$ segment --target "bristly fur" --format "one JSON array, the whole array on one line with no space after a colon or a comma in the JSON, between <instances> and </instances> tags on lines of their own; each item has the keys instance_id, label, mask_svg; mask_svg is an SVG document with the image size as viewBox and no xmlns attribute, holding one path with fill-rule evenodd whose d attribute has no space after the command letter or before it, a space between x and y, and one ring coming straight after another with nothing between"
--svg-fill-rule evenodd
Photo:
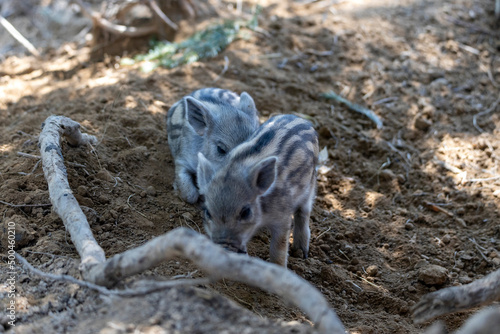
<instances>
[{"instance_id":1,"label":"bristly fur","mask_svg":"<svg viewBox=\"0 0 500 334\"><path fill-rule=\"evenodd\" d=\"M198 152L202 152L207 159L213 163L216 168L233 148L250 137L259 125L258 113L253 100L251 96L244 91L240 96L231 91L217 88L205 88L196 91L176 102L167 113L167 130L169 146L175 162L175 176L174 186L179 192L181 198L190 204L198 201L199 193L196 183L196 170L198 163Z\"/></svg>"},{"instance_id":2,"label":"bristly fur","mask_svg":"<svg viewBox=\"0 0 500 334\"><path fill-rule=\"evenodd\" d=\"M234 250L242 252L246 251L246 244L259 228L266 227L271 231L270 261L287 266L288 240L293 216L294 224L292 249L302 251L305 258L308 254L310 233L309 221L316 190L316 166L318 158L318 136L310 122L292 115L280 115L270 119L265 123L246 141L232 150L221 167L216 167L200 153L197 175L198 186L204 198L205 224L206 231L213 241Z\"/></svg>"}]
</instances>

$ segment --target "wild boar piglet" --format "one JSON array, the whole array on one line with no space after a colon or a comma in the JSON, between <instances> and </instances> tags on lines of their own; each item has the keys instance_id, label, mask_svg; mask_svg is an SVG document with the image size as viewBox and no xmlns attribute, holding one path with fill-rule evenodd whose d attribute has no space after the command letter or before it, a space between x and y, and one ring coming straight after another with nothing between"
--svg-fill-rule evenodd
<instances>
[{"instance_id":1,"label":"wild boar piglet","mask_svg":"<svg viewBox=\"0 0 500 334\"><path fill-rule=\"evenodd\" d=\"M167 130L169 147L175 162L175 175L174 188L178 190L181 198L188 203L197 203L199 196L196 179L196 171L198 163L198 151L202 153L216 168L233 148L250 137L259 126L258 113L253 99L248 93L244 92L239 96L232 91L216 88L204 88L195 91L174 104L167 113Z\"/></svg>"},{"instance_id":2,"label":"wild boar piglet","mask_svg":"<svg viewBox=\"0 0 500 334\"><path fill-rule=\"evenodd\" d=\"M223 165L218 168L200 153L198 159L197 179L200 193L203 198L204 218L204 225L207 233L213 241L237 252L245 253L247 243L260 227L267 227L271 233L270 260L275 263L286 266L287 261L289 236L293 217L294 224L292 250L302 250L305 259L308 255L310 234L309 221L316 190L316 166L318 158L318 135L309 121L292 115L282 115L273 117L263 124L248 140L234 148L229 154Z\"/></svg>"}]
</instances>

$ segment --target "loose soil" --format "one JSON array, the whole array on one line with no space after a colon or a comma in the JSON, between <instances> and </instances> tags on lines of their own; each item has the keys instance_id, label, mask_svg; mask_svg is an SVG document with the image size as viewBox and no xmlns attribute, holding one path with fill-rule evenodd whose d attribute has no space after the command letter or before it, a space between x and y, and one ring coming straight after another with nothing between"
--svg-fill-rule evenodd
<instances>
[{"instance_id":1,"label":"loose soil","mask_svg":"<svg viewBox=\"0 0 500 334\"><path fill-rule=\"evenodd\" d=\"M182 225L204 233L199 209L181 201L173 190L174 167L167 143L165 115L170 106L183 96L200 87L215 86L252 94L263 121L275 113L295 113L311 119L320 135L320 146L328 150L328 159L319 173L317 197L311 219L311 246L309 259L290 257L288 268L319 288L351 333L421 333L428 324L414 325L410 309L423 295L444 287L466 284L500 268L499 239L500 174L499 106L494 104L500 95L500 31L495 24L492 0L429 1L421 0L394 0L302 3L298 1L265 1L259 23L263 30L247 40L236 41L215 58L174 69L159 69L147 74L134 67L122 67L114 56L91 62L88 47L77 47L74 42L53 50L41 61L28 56L4 55L0 70L0 200L14 204L49 204L47 185L37 160L17 155L18 151L38 156L37 140L42 122L52 113L70 117L99 138L99 145L74 149L63 143L69 181L96 237L108 257L134 247ZM172 289L146 297L121 300L105 297L76 285L41 279L18 269L17 326L10 327L4 312L0 315L0 332L25 333L125 333L311 333L311 324L300 310L289 306L275 296L238 283L224 281L209 286ZM47 206L17 207L1 204L1 282L7 280L6 222L16 222L17 251L42 270L79 277L77 254L59 218ZM140 278L164 280L176 275L202 276L190 262L178 259L143 273ZM385 123L380 130L367 118L320 96L331 89L353 102L371 108ZM269 235L264 231L250 241L249 255L268 259ZM442 317L449 330L457 329L475 310ZM8 306L7 290L0 286L0 308ZM21 13L10 20L23 26ZM139 277L132 277L121 286L133 285ZM228 57L228 70L217 80ZM249 12L253 2L244 2L244 12ZM10 38L2 29L2 41Z\"/></svg>"}]
</instances>

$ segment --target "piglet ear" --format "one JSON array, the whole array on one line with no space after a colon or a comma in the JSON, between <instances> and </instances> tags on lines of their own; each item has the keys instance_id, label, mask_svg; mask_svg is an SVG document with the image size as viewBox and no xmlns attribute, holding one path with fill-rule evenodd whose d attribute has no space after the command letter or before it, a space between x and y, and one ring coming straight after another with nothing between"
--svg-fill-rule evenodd
<instances>
[{"instance_id":1,"label":"piglet ear","mask_svg":"<svg viewBox=\"0 0 500 334\"><path fill-rule=\"evenodd\" d=\"M209 184L213 177L215 173L215 171L211 162L206 159L204 155L200 152L198 154L197 176L197 180L198 188L200 190L204 188Z\"/></svg>"},{"instance_id":2,"label":"piglet ear","mask_svg":"<svg viewBox=\"0 0 500 334\"><path fill-rule=\"evenodd\" d=\"M266 192L273 184L277 176L277 162L278 158L274 156L265 159L256 164L253 168L250 174L251 185L254 190L260 195Z\"/></svg>"},{"instance_id":3,"label":"piglet ear","mask_svg":"<svg viewBox=\"0 0 500 334\"><path fill-rule=\"evenodd\" d=\"M213 123L212 115L210 111L204 103L194 98L194 97L189 96L184 98L184 105L186 112L186 117L188 122L198 135L203 136L206 132L206 131Z\"/></svg>"},{"instance_id":4,"label":"piglet ear","mask_svg":"<svg viewBox=\"0 0 500 334\"><path fill-rule=\"evenodd\" d=\"M248 93L244 92L240 95L239 109L241 110L250 116L256 116L257 114L257 109L255 103L253 99Z\"/></svg>"}]
</instances>

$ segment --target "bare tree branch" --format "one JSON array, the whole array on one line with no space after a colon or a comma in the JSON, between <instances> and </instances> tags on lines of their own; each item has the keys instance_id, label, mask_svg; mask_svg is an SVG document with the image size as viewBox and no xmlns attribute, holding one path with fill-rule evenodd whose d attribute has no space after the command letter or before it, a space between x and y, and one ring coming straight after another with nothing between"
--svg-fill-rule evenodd
<instances>
[{"instance_id":1,"label":"bare tree branch","mask_svg":"<svg viewBox=\"0 0 500 334\"><path fill-rule=\"evenodd\" d=\"M84 276L92 266L105 261L105 255L103 250L97 243L93 235L88 222L70 188L68 181L60 144L62 136L66 137L70 145L77 146L97 142L96 137L80 133L80 125L67 117L59 116L51 116L44 122L42 131L39 137L39 144L41 155L44 174L48 184L50 197L54 210L61 218L82 260L80 268Z\"/></svg>"},{"instance_id":2,"label":"bare tree branch","mask_svg":"<svg viewBox=\"0 0 500 334\"><path fill-rule=\"evenodd\" d=\"M500 299L500 269L483 278L466 285L450 287L433 292L423 296L419 302L412 307L413 318L416 323L422 323L442 315L465 310L474 307L487 304Z\"/></svg>"},{"instance_id":3,"label":"bare tree branch","mask_svg":"<svg viewBox=\"0 0 500 334\"><path fill-rule=\"evenodd\" d=\"M163 20L166 24L174 30L177 31L178 29L178 25L176 24L168 18L168 17L160 8L155 0L149 0L149 3L154 12L156 13L159 18Z\"/></svg>"},{"instance_id":4,"label":"bare tree branch","mask_svg":"<svg viewBox=\"0 0 500 334\"><path fill-rule=\"evenodd\" d=\"M111 33L128 37L140 37L149 35L153 34L157 32L157 26L153 25L144 27L130 27L123 25L115 24L104 18L98 13L94 11L88 6L80 0L72 0L79 5L81 9L83 14L91 19L94 23L94 24Z\"/></svg>"}]
</instances>

